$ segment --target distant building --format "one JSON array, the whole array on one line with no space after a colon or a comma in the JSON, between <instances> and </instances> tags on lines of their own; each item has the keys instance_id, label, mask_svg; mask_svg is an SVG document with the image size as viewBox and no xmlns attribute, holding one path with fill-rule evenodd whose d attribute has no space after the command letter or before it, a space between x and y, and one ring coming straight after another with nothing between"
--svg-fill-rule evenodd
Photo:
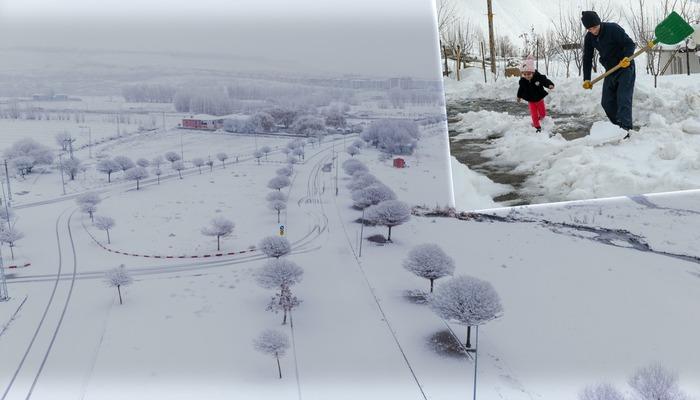
<instances>
[{"instance_id":1,"label":"distant building","mask_svg":"<svg viewBox=\"0 0 700 400\"><path fill-rule=\"evenodd\" d=\"M183 118L181 123L181 127L187 129L211 130L215 130L223 128L224 117L215 116L204 114L199 114L197 115L193 115L187 118Z\"/></svg>"},{"instance_id":2,"label":"distant building","mask_svg":"<svg viewBox=\"0 0 700 400\"><path fill-rule=\"evenodd\" d=\"M660 63L659 64L662 69L668 64L668 65L661 75L688 74L688 63L689 65L691 74L700 73L700 52L696 51L698 49L689 49L684 46L680 47L674 46L663 46L658 52L660 59Z\"/></svg>"}]
</instances>

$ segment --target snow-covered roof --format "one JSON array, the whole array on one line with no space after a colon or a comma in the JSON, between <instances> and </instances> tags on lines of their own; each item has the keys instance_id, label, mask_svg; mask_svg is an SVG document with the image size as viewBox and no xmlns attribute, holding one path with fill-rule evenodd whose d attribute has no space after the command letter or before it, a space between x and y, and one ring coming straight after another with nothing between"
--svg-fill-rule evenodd
<instances>
[{"instance_id":1,"label":"snow-covered roof","mask_svg":"<svg viewBox=\"0 0 700 400\"><path fill-rule=\"evenodd\" d=\"M210 121L215 120L220 120L224 118L223 116L217 116L206 114L194 114L196 115L191 115L183 117L183 119L196 120Z\"/></svg>"}]
</instances>

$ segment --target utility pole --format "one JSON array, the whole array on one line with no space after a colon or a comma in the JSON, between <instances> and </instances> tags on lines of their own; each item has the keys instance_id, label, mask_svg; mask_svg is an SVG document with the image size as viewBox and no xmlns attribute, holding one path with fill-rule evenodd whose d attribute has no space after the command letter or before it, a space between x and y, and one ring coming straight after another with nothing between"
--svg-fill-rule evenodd
<instances>
[{"instance_id":1,"label":"utility pole","mask_svg":"<svg viewBox=\"0 0 700 400\"><path fill-rule=\"evenodd\" d=\"M8 187L7 191L8 195L8 200L11 201L12 201L12 195L11 191L9 175L8 168L7 160L5 158L4 162L5 170L5 174L7 182L7 187Z\"/></svg>"},{"instance_id":2,"label":"utility pole","mask_svg":"<svg viewBox=\"0 0 700 400\"><path fill-rule=\"evenodd\" d=\"M491 71L493 75L496 75L496 71L495 44L493 22L492 0L487 0L488 19L489 35L489 43L491 58Z\"/></svg>"},{"instance_id":3,"label":"utility pole","mask_svg":"<svg viewBox=\"0 0 700 400\"><path fill-rule=\"evenodd\" d=\"M0 302L7 301L8 301L10 297L9 296L4 269L3 259L1 249L0 250Z\"/></svg>"},{"instance_id":4,"label":"utility pole","mask_svg":"<svg viewBox=\"0 0 700 400\"><path fill-rule=\"evenodd\" d=\"M476 332L475 347L474 351L475 357L474 371L473 392L473 400L476 400L477 382L477 373L478 351L478 331L479 325L477 325L476 328Z\"/></svg>"},{"instance_id":5,"label":"utility pole","mask_svg":"<svg viewBox=\"0 0 700 400\"><path fill-rule=\"evenodd\" d=\"M365 208L363 208L362 211L361 225L360 236L359 253L359 257L363 256L362 255L362 250L363 234L363 230L365 222L364 218L365 216Z\"/></svg>"},{"instance_id":6,"label":"utility pole","mask_svg":"<svg viewBox=\"0 0 700 400\"><path fill-rule=\"evenodd\" d=\"M121 137L120 128L120 115L121 114L117 113L117 131L118 137Z\"/></svg>"},{"instance_id":7,"label":"utility pole","mask_svg":"<svg viewBox=\"0 0 700 400\"><path fill-rule=\"evenodd\" d=\"M59 153L59 167L61 174L62 185L63 195L66 195L65 187L65 183L63 171L62 157L63 153Z\"/></svg>"}]
</instances>

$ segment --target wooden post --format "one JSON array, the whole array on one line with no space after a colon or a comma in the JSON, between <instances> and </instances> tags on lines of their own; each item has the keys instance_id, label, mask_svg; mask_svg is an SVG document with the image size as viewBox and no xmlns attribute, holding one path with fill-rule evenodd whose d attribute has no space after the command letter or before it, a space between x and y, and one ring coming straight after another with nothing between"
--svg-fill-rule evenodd
<instances>
[{"instance_id":1,"label":"wooden post","mask_svg":"<svg viewBox=\"0 0 700 400\"><path fill-rule=\"evenodd\" d=\"M457 81L460 81L460 77L461 77L460 73L461 65L461 49L459 45L457 46L456 59L456 77Z\"/></svg>"},{"instance_id":2,"label":"wooden post","mask_svg":"<svg viewBox=\"0 0 700 400\"><path fill-rule=\"evenodd\" d=\"M485 63L485 54L484 43L482 42L481 41L480 45L482 60L482 67L484 74L484 79L485 83L487 83L487 79Z\"/></svg>"},{"instance_id":3,"label":"wooden post","mask_svg":"<svg viewBox=\"0 0 700 400\"><path fill-rule=\"evenodd\" d=\"M449 76L449 70L447 61L447 57L446 48L443 44L442 46L444 58L444 67L443 76Z\"/></svg>"},{"instance_id":4,"label":"wooden post","mask_svg":"<svg viewBox=\"0 0 700 400\"><path fill-rule=\"evenodd\" d=\"M491 71L493 75L496 75L496 71L495 44L493 23L492 0L487 0L488 17L489 37L489 43L491 58Z\"/></svg>"}]
</instances>

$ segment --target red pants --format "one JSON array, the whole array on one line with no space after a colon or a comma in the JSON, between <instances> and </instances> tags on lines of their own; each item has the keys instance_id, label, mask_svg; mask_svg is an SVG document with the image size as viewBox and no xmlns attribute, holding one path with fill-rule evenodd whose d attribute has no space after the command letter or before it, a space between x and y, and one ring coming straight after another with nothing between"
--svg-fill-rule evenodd
<instances>
[{"instance_id":1,"label":"red pants","mask_svg":"<svg viewBox=\"0 0 700 400\"><path fill-rule=\"evenodd\" d=\"M546 111L544 99L537 102L528 102L533 125L536 128L541 129L540 122L546 115Z\"/></svg>"}]
</instances>

